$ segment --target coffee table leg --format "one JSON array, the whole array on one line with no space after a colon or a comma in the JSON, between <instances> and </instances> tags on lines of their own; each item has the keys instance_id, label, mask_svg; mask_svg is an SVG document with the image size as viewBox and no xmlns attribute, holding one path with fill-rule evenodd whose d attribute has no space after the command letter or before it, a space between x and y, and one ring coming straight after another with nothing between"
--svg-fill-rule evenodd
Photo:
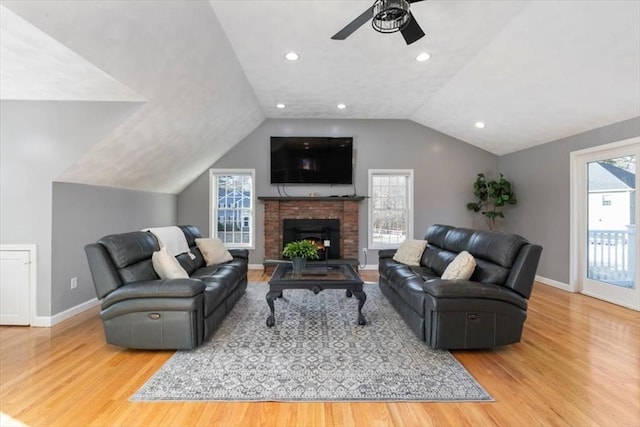
<instances>
[{"instance_id":1,"label":"coffee table leg","mask_svg":"<svg viewBox=\"0 0 640 427\"><path fill-rule=\"evenodd\" d=\"M349 289L347 289L346 292L346 297L351 298L352 296L352 291Z\"/></svg>"},{"instance_id":2,"label":"coffee table leg","mask_svg":"<svg viewBox=\"0 0 640 427\"><path fill-rule=\"evenodd\" d=\"M274 326L275 322L274 310L274 299L277 298L282 297L282 291L269 291L266 295L266 300L268 305L269 305L271 313L269 317L267 318L266 323L267 326L270 327Z\"/></svg>"},{"instance_id":3,"label":"coffee table leg","mask_svg":"<svg viewBox=\"0 0 640 427\"><path fill-rule=\"evenodd\" d=\"M362 313L362 310L361 312L363 306L366 301L366 295L364 291L353 291L353 296L354 294L358 301L358 319L357 323L360 325L366 325L367 323L366 319Z\"/></svg>"}]
</instances>

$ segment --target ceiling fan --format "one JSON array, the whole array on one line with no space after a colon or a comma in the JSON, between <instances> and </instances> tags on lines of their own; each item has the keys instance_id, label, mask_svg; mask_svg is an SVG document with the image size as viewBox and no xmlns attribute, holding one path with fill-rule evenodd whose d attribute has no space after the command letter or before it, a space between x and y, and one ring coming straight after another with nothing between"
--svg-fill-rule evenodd
<instances>
[{"instance_id":1,"label":"ceiling fan","mask_svg":"<svg viewBox=\"0 0 640 427\"><path fill-rule=\"evenodd\" d=\"M410 10L410 4L419 2L424 0L376 0L374 4L332 37L335 40L344 40L369 20L371 19L373 28L377 31L383 33L390 33L400 31L408 46L421 38L425 35Z\"/></svg>"}]
</instances>

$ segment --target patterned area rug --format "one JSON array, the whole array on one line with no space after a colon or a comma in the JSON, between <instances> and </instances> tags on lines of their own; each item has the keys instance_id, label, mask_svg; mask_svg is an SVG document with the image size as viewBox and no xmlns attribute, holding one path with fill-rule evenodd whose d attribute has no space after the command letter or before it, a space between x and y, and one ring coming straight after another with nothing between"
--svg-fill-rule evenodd
<instances>
[{"instance_id":1,"label":"patterned area rug","mask_svg":"<svg viewBox=\"0 0 640 427\"><path fill-rule=\"evenodd\" d=\"M449 352L431 349L416 337L381 293L377 284L365 284L367 300L363 308L368 324L364 326L357 325L357 299L345 297L345 291L325 290L317 294L304 290L284 290L284 298L275 300L276 325L270 329L266 325L269 309L265 300L267 285L263 283L250 283L247 291L210 340L198 349L178 352L132 397L132 401L192 400L223 401L492 401L491 397Z\"/></svg>"}]
</instances>

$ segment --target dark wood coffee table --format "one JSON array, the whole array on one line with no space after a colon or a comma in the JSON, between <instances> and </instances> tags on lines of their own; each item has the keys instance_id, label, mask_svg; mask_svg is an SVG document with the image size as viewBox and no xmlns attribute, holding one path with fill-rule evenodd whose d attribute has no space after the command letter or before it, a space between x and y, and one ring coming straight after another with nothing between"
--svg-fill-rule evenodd
<instances>
[{"instance_id":1,"label":"dark wood coffee table","mask_svg":"<svg viewBox=\"0 0 640 427\"><path fill-rule=\"evenodd\" d=\"M271 327L275 324L274 307L274 299L283 297L283 290L292 289L307 289L317 294L321 291L327 289L345 289L347 297L355 296L358 300L358 313L357 324L366 325L366 320L362 312L362 308L366 300L366 295L363 289L363 282L351 264L330 263L308 264L303 273L294 273L291 263L278 264L269 282L269 291L266 295L266 301L270 308L271 313L266 322L267 326Z\"/></svg>"}]
</instances>

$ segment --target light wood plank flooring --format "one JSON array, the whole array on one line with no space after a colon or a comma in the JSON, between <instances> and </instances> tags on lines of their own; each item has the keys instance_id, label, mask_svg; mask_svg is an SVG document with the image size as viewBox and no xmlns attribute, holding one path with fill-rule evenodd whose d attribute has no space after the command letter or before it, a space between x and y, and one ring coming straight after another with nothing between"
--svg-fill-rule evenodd
<instances>
[{"instance_id":1,"label":"light wood plank flooring","mask_svg":"<svg viewBox=\"0 0 640 427\"><path fill-rule=\"evenodd\" d=\"M513 426L640 426L640 313L576 294L571 294L537 283L531 301L522 343L491 351L454 352L455 356L495 399L492 403L218 403L179 402L173 403L129 403L128 398L174 353L169 351L133 351L105 345L97 307L51 328L0 327L0 408L3 413L27 425L36 426L167 426L194 425L229 426L478 426L492 425ZM250 281L267 281L260 271L251 270ZM363 278L372 281L378 280L376 272L364 271Z\"/></svg>"}]
</instances>

